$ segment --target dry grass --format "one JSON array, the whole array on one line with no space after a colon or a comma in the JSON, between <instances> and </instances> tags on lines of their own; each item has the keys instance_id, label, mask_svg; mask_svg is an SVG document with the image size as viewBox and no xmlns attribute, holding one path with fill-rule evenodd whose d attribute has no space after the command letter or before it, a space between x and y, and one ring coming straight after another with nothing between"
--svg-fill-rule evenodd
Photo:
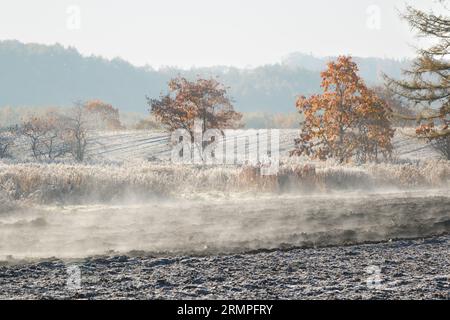
<instances>
[{"instance_id":1,"label":"dry grass","mask_svg":"<svg viewBox=\"0 0 450 320\"><path fill-rule=\"evenodd\" d=\"M46 203L50 202L83 201L108 201L133 197L141 199L165 196L176 196L202 192L239 192L244 191L267 192L324 192L332 190L371 190L379 188L393 187L402 189L417 188L450 188L450 161L431 160L416 164L370 164L358 167L333 165L332 164L303 162L282 164L277 176L261 176L259 167L222 167L180 166L168 164L154 164L146 162L128 163L117 165L106 164L92 165L46 164L0 164L0 193L4 198Z\"/></svg>"}]
</instances>

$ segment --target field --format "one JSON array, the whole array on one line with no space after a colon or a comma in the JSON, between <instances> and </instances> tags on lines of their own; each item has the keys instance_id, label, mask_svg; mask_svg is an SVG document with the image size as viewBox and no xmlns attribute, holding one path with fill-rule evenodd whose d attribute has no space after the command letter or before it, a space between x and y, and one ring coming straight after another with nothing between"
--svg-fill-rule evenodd
<instances>
[{"instance_id":1,"label":"field","mask_svg":"<svg viewBox=\"0 0 450 320\"><path fill-rule=\"evenodd\" d=\"M86 164L76 164L63 159L54 163L34 162L27 150L26 141L17 142L12 155L25 161L11 159L0 162L0 262L0 284L5 290L4 297L102 297L186 297L199 298L203 297L272 298L357 297L392 295L410 297L444 297L448 289L448 236L450 229L450 162L442 160L425 144L398 132L395 137L393 159L386 163L352 164L341 165L331 162L319 162L287 157L297 130L283 130L280 134L280 168L277 176L262 176L250 165L176 165L169 162L171 150L168 135L161 132L132 131L109 133L96 132L91 139ZM74 292L66 292L62 283L64 268L73 264L80 266L86 283L96 283L119 267L130 271L129 280L114 276L112 282L93 291L85 288ZM392 289L381 291L367 290L365 268L371 265L383 267ZM41 292L39 288L24 290L33 273L35 269L52 289ZM200 282L182 285L183 275L192 269L206 271L197 275ZM330 258L341 271L331 271L325 279ZM250 274L253 270L268 282L260 283ZM417 263L409 276L407 272L412 260ZM437 272L426 268L433 259ZM127 286L127 293L117 293L120 286ZM20 268L20 281L11 281ZM267 279L272 272L276 280L274 284ZM424 282L431 283L426 291ZM320 284L313 289L314 280ZM341 273L347 267L348 275ZM305 287L307 278L312 281Z\"/></svg>"},{"instance_id":2,"label":"field","mask_svg":"<svg viewBox=\"0 0 450 320\"><path fill-rule=\"evenodd\" d=\"M112 161L117 162L142 159L147 160L170 160L171 150L171 146L169 143L170 135L162 131L130 130L132 131L102 132L93 132L89 140L88 153L90 158L93 162ZM395 159L414 160L437 158L439 156L425 142L409 137L414 132L409 129L404 129L398 128L393 141ZM298 130L292 129L279 129L280 139L280 156L286 156L290 150L294 147L294 140L298 135ZM23 160L25 159L32 160L31 153L29 150L29 145L24 137L20 141L16 142L12 152L14 156ZM227 137L234 138L243 138L244 134L231 130L226 130ZM267 131L262 129L262 142L266 142Z\"/></svg>"}]
</instances>

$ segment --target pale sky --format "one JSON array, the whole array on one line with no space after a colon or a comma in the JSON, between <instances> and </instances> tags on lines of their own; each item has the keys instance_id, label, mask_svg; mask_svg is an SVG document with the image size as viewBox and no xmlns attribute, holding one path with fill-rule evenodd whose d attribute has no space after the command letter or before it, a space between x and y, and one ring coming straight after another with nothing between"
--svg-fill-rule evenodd
<instances>
[{"instance_id":1,"label":"pale sky","mask_svg":"<svg viewBox=\"0 0 450 320\"><path fill-rule=\"evenodd\" d=\"M0 40L15 39L25 42L49 44L59 43L65 46L74 46L84 55L96 54L109 58L120 57L136 65L191 67L195 66L228 65L246 67L278 62L289 53L298 51L321 56L344 54L396 58L410 57L415 54L411 45L417 43L405 21L399 18L398 11L403 9L407 3L422 9L433 7L433 0L194 0L43 0L36 1L23 0L0 0Z\"/></svg>"}]
</instances>

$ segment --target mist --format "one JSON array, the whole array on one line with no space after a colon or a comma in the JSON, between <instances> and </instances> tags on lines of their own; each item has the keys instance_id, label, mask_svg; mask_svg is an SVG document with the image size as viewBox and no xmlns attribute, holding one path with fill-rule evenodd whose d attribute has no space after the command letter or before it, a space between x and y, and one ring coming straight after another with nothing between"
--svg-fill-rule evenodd
<instances>
[{"instance_id":1,"label":"mist","mask_svg":"<svg viewBox=\"0 0 450 320\"><path fill-rule=\"evenodd\" d=\"M12 263L17 261L54 258L75 259L98 255L135 254L167 255L192 254L196 255L217 254L300 247L319 247L422 237L441 234L448 231L450 219L450 169L447 162L432 161L419 166L374 164L357 169L343 166L314 167L300 163L282 163L278 177L256 175L253 168L181 166L144 163L137 164L74 166L62 164L12 164L0 166L0 183L2 187L0 213L0 260Z\"/></svg>"}]
</instances>

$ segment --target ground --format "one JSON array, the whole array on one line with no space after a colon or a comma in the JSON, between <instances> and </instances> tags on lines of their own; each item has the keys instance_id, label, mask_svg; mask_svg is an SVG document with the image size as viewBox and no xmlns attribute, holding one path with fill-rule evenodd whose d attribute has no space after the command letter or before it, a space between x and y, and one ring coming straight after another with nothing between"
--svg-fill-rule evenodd
<instances>
[{"instance_id":1,"label":"ground","mask_svg":"<svg viewBox=\"0 0 450 320\"><path fill-rule=\"evenodd\" d=\"M239 167L179 167L164 161L170 154L166 134L141 132L98 134L90 148L92 158L86 164L17 162L8 160L0 163L0 299L236 299L450 299L450 162L430 158L437 156L425 145L413 143L398 133L394 141L395 149L392 163L339 166L327 163L314 164L314 175L303 174L304 165L287 162L280 166L281 173L277 180L249 179ZM295 131L281 131L280 154L286 154L291 148ZM298 179L286 179L289 166L297 167ZM26 155L26 144L17 144L17 154Z\"/></svg>"},{"instance_id":2,"label":"ground","mask_svg":"<svg viewBox=\"0 0 450 320\"><path fill-rule=\"evenodd\" d=\"M450 299L450 235L443 235L438 237L349 246L319 248L280 250L229 255L152 257L148 256L120 256L87 258L79 261L65 262L59 260L15 265L0 266L0 299L24 299L68 298L89 299L308 299ZM79 266L81 283L68 281L68 274L73 273L74 266Z\"/></svg>"}]
</instances>

